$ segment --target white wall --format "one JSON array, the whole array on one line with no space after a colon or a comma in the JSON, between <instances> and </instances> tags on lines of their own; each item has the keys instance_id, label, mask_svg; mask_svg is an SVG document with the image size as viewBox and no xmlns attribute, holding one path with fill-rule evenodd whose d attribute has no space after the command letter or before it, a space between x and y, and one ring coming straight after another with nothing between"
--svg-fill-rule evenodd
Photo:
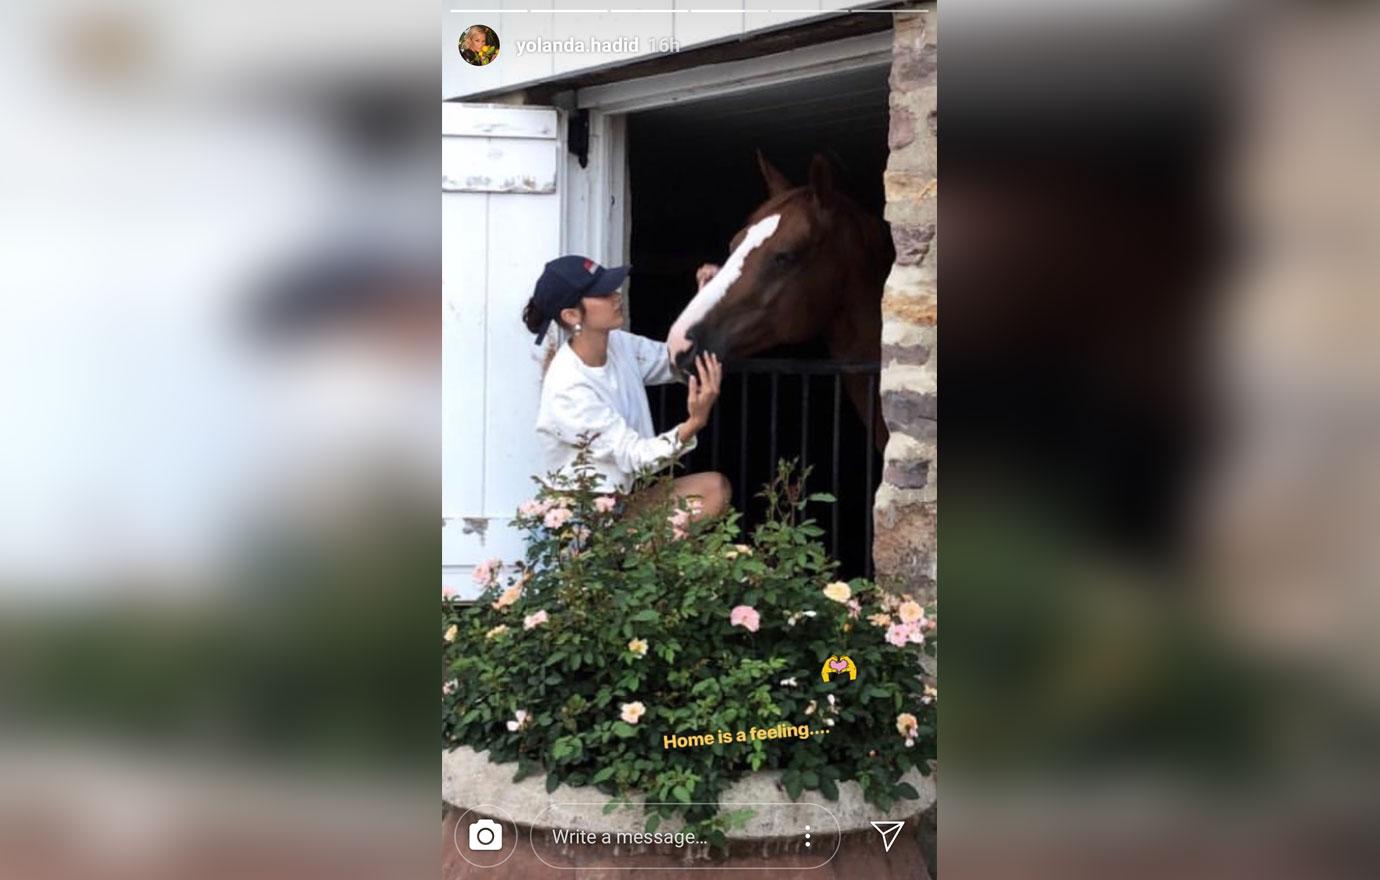
<instances>
[{"instance_id":1,"label":"white wall","mask_svg":"<svg viewBox=\"0 0 1380 880\"><path fill-rule=\"evenodd\" d=\"M846 7L865 7L876 3L831 0L573 0L442 0L442 64L443 100L559 76L629 58L662 54L655 40L676 40L683 49L821 16ZM519 41L537 38L560 40L570 37L589 38L596 34L605 39L637 36L641 41L640 52L517 54ZM481 23L495 29L500 41L500 57L486 67L473 67L459 58L458 40L466 27ZM559 12L563 9L609 9L598 13Z\"/></svg>"}]
</instances>

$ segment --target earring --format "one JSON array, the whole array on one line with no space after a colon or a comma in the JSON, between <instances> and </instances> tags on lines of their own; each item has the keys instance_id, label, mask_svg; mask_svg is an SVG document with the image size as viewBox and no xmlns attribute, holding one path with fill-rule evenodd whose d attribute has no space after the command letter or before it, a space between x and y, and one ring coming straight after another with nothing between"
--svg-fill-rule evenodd
<instances>
[{"instance_id":1,"label":"earring","mask_svg":"<svg viewBox=\"0 0 1380 880\"><path fill-rule=\"evenodd\" d=\"M574 333L578 335L582 330L582 324L576 323L574 326Z\"/></svg>"}]
</instances>

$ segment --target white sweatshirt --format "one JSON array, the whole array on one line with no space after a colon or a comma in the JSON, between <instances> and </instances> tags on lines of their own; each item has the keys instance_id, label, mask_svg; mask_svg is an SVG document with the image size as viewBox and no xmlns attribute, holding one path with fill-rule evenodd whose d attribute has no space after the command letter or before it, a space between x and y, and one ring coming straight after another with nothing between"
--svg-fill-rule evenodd
<instances>
[{"instance_id":1,"label":"white sweatshirt","mask_svg":"<svg viewBox=\"0 0 1380 880\"><path fill-rule=\"evenodd\" d=\"M681 445L674 428L655 436L645 385L658 385L675 381L666 344L619 330L610 331L605 366L588 367L567 343L561 343L544 377L536 428L544 459L543 475L556 470L573 477L577 438L583 433L599 434L590 447L590 461L600 482L600 491L628 491L639 472L661 470L676 456L696 448L696 437Z\"/></svg>"}]
</instances>

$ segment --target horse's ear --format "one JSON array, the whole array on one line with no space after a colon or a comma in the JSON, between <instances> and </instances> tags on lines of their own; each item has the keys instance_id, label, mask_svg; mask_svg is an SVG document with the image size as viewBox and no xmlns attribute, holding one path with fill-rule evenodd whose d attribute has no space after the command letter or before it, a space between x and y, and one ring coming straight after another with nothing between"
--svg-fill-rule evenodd
<instances>
[{"instance_id":1,"label":"horse's ear","mask_svg":"<svg viewBox=\"0 0 1380 880\"><path fill-rule=\"evenodd\" d=\"M809 171L810 186L816 203L821 208L827 207L833 202L835 191L835 176L832 164L824 155L816 153L812 159Z\"/></svg>"},{"instance_id":2,"label":"horse's ear","mask_svg":"<svg viewBox=\"0 0 1380 880\"><path fill-rule=\"evenodd\" d=\"M768 190L769 198L793 188L789 180L767 160L766 160L760 149L756 151L757 161Z\"/></svg>"}]
</instances>

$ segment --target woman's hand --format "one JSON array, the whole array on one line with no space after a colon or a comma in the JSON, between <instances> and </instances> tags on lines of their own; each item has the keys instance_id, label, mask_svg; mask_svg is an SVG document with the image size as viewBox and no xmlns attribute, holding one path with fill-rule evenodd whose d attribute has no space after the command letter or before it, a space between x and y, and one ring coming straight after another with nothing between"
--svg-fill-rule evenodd
<instances>
[{"instance_id":1,"label":"woman's hand","mask_svg":"<svg viewBox=\"0 0 1380 880\"><path fill-rule=\"evenodd\" d=\"M718 265L706 263L701 265L696 272L697 289L703 288L709 281L713 279L720 269Z\"/></svg>"},{"instance_id":2,"label":"woman's hand","mask_svg":"<svg viewBox=\"0 0 1380 880\"><path fill-rule=\"evenodd\" d=\"M711 410L720 393L722 370L721 363L713 353L707 353L696 356L696 367L698 376L693 375L688 378L688 401L689 421L698 430L707 424Z\"/></svg>"}]
</instances>

